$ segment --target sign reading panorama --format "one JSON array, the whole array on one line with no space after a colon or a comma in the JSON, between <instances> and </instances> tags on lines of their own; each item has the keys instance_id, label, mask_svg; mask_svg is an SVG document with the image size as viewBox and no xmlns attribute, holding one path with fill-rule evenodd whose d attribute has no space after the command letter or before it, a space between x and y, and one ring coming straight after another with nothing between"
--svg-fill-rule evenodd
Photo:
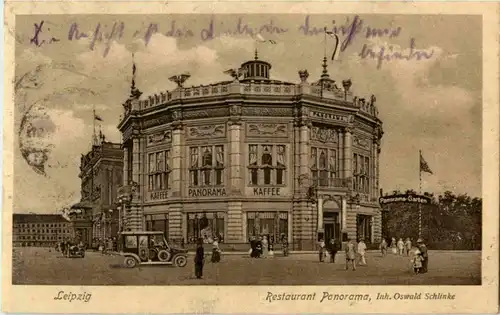
<instances>
[{"instance_id":1,"label":"sign reading panorama","mask_svg":"<svg viewBox=\"0 0 500 315\"><path fill-rule=\"evenodd\" d=\"M405 203L411 203L430 204L432 200L428 197L423 195L411 194L395 194L395 195L380 197L378 202L382 205L386 204L402 202Z\"/></svg>"}]
</instances>

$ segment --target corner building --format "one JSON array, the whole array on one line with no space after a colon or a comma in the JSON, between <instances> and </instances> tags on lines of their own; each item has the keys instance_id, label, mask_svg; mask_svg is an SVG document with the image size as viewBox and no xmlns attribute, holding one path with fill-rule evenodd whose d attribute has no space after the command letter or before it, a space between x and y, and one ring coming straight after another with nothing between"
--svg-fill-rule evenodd
<instances>
[{"instance_id":1,"label":"corner building","mask_svg":"<svg viewBox=\"0 0 500 315\"><path fill-rule=\"evenodd\" d=\"M382 124L377 115L374 95L369 100L354 97L350 90L351 80L343 80L340 87L329 76L325 57L323 64L323 72L319 80L309 83L307 70L299 71L300 84L278 81L270 79L271 64L258 59L256 51L255 59L242 64L240 69L225 72L233 76L233 80L214 84L187 88L184 83L188 75L170 78L179 84L175 90L141 98L133 79L131 95L124 104L124 116L118 127L123 134L124 166L124 185L120 190L122 196L130 196L130 201L126 206L124 224L126 230L162 230L171 242L192 243L199 237L209 238L217 235L226 248L248 249L248 237L267 234L278 244L282 235L286 235L292 248L296 250L313 250L319 237L342 239L363 237L367 242L375 242L381 239L381 214L378 202L379 155Z\"/></svg>"}]
</instances>

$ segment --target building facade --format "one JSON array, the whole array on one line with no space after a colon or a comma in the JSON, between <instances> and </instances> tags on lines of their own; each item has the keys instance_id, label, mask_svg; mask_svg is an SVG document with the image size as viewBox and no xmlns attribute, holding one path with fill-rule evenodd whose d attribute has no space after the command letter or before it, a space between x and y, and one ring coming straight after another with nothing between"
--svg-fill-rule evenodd
<instances>
[{"instance_id":1,"label":"building facade","mask_svg":"<svg viewBox=\"0 0 500 315\"><path fill-rule=\"evenodd\" d=\"M294 250L306 250L316 248L318 238L354 239L362 237L367 241L378 241L381 236L381 215L378 203L378 164L383 123L378 119L374 95L369 100L354 97L350 90L351 80L343 80L341 88L329 77L325 57L322 76L315 82L309 83L307 70L299 71L300 84L277 81L270 78L271 64L258 59L256 52L255 59L242 64L240 69L227 71L234 80L203 86L187 88L182 85L189 75L171 77L179 86L174 90L143 98L133 80L131 95L124 104L124 116L118 127L123 134L124 184L119 194L127 200L124 210L124 224L128 230L162 230L172 242L191 243L200 237L207 239L217 237L227 246L247 243L250 236L268 235L278 244L285 235Z\"/></svg>"},{"instance_id":2,"label":"building facade","mask_svg":"<svg viewBox=\"0 0 500 315\"><path fill-rule=\"evenodd\" d=\"M77 230L80 237L86 242L90 244L94 240L117 236L119 228L119 212L117 209L117 188L122 185L123 171L123 150L120 144L108 142L107 143L102 135L100 141L87 153L81 156L80 174L81 182L81 200L79 204L73 206L72 215L70 215L79 226Z\"/></svg>"},{"instance_id":3,"label":"building facade","mask_svg":"<svg viewBox=\"0 0 500 315\"><path fill-rule=\"evenodd\" d=\"M51 214L13 214L13 247L52 247L56 245L56 243L73 237L74 233L71 222L61 215Z\"/></svg>"}]
</instances>

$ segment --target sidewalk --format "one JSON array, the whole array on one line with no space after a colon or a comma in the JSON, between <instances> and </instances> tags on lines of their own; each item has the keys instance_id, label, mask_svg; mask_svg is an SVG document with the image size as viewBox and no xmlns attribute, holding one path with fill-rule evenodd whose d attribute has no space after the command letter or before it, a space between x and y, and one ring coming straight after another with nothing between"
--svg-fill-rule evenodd
<instances>
[{"instance_id":1,"label":"sidewalk","mask_svg":"<svg viewBox=\"0 0 500 315\"><path fill-rule=\"evenodd\" d=\"M463 250L429 250L430 253L448 252L463 253L468 253L481 252L477 251L469 250L471 251ZM289 255L318 255L318 251L289 251ZM223 251L222 254L225 255L245 256L249 256L249 253L245 251ZM105 254L110 255L120 255L120 252L113 252L109 251ZM276 251L273 253L277 256L283 256L283 251ZM367 253L380 253L380 250L367 250ZM188 253L189 256L194 256L195 252L190 250ZM337 255L341 255L344 254L344 251L339 251ZM388 253L388 255L393 255L395 254ZM205 254L211 254L211 251L209 252ZM95 252L99 254L101 252Z\"/></svg>"}]
</instances>

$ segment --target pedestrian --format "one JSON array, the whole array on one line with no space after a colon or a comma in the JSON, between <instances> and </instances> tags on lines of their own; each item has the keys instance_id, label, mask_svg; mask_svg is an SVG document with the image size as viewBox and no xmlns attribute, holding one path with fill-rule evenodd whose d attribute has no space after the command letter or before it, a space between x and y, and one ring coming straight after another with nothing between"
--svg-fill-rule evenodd
<instances>
[{"instance_id":1,"label":"pedestrian","mask_svg":"<svg viewBox=\"0 0 500 315\"><path fill-rule=\"evenodd\" d=\"M273 242L270 242L269 245L269 257L274 257L274 246Z\"/></svg>"},{"instance_id":2,"label":"pedestrian","mask_svg":"<svg viewBox=\"0 0 500 315\"><path fill-rule=\"evenodd\" d=\"M330 263L335 263L335 257L339 249L339 245L336 240L337 239L332 238L330 242Z\"/></svg>"},{"instance_id":3,"label":"pedestrian","mask_svg":"<svg viewBox=\"0 0 500 315\"><path fill-rule=\"evenodd\" d=\"M262 241L262 256L263 258L267 258L269 253L269 244L268 237L265 235L264 234Z\"/></svg>"},{"instance_id":4,"label":"pedestrian","mask_svg":"<svg viewBox=\"0 0 500 315\"><path fill-rule=\"evenodd\" d=\"M421 253L422 259L423 257L421 273L427 273L428 271L428 261L429 259L428 254L428 250L423 240L424 239L419 238L417 241L417 247L418 249Z\"/></svg>"},{"instance_id":5,"label":"pedestrian","mask_svg":"<svg viewBox=\"0 0 500 315\"><path fill-rule=\"evenodd\" d=\"M402 239L403 238L399 238L398 242L397 243L398 254L402 256L404 252L404 243Z\"/></svg>"},{"instance_id":6,"label":"pedestrian","mask_svg":"<svg viewBox=\"0 0 500 315\"><path fill-rule=\"evenodd\" d=\"M220 262L221 259L220 250L217 238L214 238L213 245L211 261L212 263L216 263Z\"/></svg>"},{"instance_id":7,"label":"pedestrian","mask_svg":"<svg viewBox=\"0 0 500 315\"><path fill-rule=\"evenodd\" d=\"M415 274L417 274L421 273L422 265L423 267L423 262L424 258L422 257L422 253L417 249L415 252L415 254L412 260L413 270Z\"/></svg>"},{"instance_id":8,"label":"pedestrian","mask_svg":"<svg viewBox=\"0 0 500 315\"><path fill-rule=\"evenodd\" d=\"M250 240L250 248L249 253L251 258L255 258L257 257L256 248L256 240L255 236L251 236L249 242Z\"/></svg>"},{"instance_id":9,"label":"pedestrian","mask_svg":"<svg viewBox=\"0 0 500 315\"><path fill-rule=\"evenodd\" d=\"M382 257L386 257L387 255L387 251L388 245L385 239L386 238L383 238L379 247L381 251Z\"/></svg>"},{"instance_id":10,"label":"pedestrian","mask_svg":"<svg viewBox=\"0 0 500 315\"><path fill-rule=\"evenodd\" d=\"M410 254L412 247L412 243L410 238L407 238L405 242L405 246L406 256L410 256Z\"/></svg>"},{"instance_id":11,"label":"pedestrian","mask_svg":"<svg viewBox=\"0 0 500 315\"><path fill-rule=\"evenodd\" d=\"M353 271L356 270L356 245L352 239L348 242L348 243L345 250L346 254L346 270L350 269L349 268L349 264L352 264L352 269Z\"/></svg>"},{"instance_id":12,"label":"pedestrian","mask_svg":"<svg viewBox=\"0 0 500 315\"><path fill-rule=\"evenodd\" d=\"M360 259L360 261L359 265L366 265L366 253L367 247L364 241L364 238L360 238L359 243L358 241L357 251L359 255Z\"/></svg>"},{"instance_id":13,"label":"pedestrian","mask_svg":"<svg viewBox=\"0 0 500 315\"><path fill-rule=\"evenodd\" d=\"M199 238L197 242L197 245L196 252L194 260L195 266L195 277L200 280L203 276L204 256L203 238Z\"/></svg>"},{"instance_id":14,"label":"pedestrian","mask_svg":"<svg viewBox=\"0 0 500 315\"><path fill-rule=\"evenodd\" d=\"M262 256L263 250L262 236L259 236L256 243L256 258L260 258Z\"/></svg>"},{"instance_id":15,"label":"pedestrian","mask_svg":"<svg viewBox=\"0 0 500 315\"><path fill-rule=\"evenodd\" d=\"M319 244L318 242L319 248L319 261L322 262L324 261L325 242L323 239L320 239Z\"/></svg>"},{"instance_id":16,"label":"pedestrian","mask_svg":"<svg viewBox=\"0 0 500 315\"><path fill-rule=\"evenodd\" d=\"M391 250L393 254L397 254L397 248L396 239L393 237L392 236L390 247L391 245Z\"/></svg>"}]
</instances>

